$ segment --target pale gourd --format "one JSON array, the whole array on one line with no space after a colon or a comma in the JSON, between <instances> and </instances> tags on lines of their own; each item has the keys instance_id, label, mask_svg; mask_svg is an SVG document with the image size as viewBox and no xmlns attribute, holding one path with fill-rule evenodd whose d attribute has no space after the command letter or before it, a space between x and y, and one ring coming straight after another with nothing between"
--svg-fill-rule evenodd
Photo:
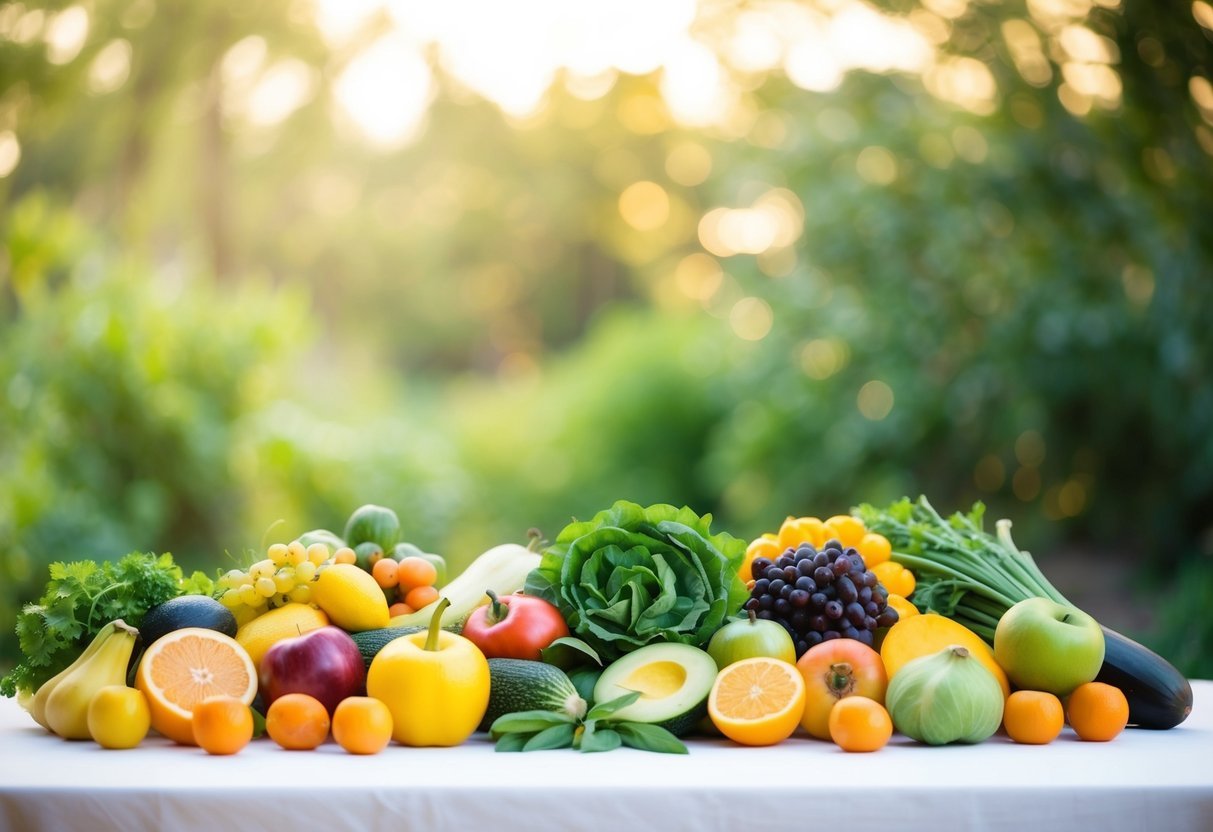
<instances>
[{"instance_id":1,"label":"pale gourd","mask_svg":"<svg viewBox=\"0 0 1213 832\"><path fill-rule=\"evenodd\" d=\"M933 654L915 659L903 666L889 684L886 696L886 705L896 729L907 736L930 745L942 745L954 742L978 743L992 736L1001 725L1004 703L1002 689L995 677L963 646L953 645Z\"/></svg>"}]
</instances>

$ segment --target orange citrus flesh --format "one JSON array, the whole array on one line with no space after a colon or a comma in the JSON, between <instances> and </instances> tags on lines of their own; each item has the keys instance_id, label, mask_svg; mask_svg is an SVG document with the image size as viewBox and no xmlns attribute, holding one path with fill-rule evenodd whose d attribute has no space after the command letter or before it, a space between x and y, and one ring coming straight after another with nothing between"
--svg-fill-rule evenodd
<instances>
[{"instance_id":1,"label":"orange citrus flesh","mask_svg":"<svg viewBox=\"0 0 1213 832\"><path fill-rule=\"evenodd\" d=\"M207 698L217 696L235 697L247 705L253 701L257 690L257 675L252 661L247 652L233 639L215 631L199 628L185 628L161 637L148 648L141 661L136 676L136 686L147 696L153 728L180 744L195 745L192 723L193 709Z\"/></svg>"},{"instance_id":2,"label":"orange citrus flesh","mask_svg":"<svg viewBox=\"0 0 1213 832\"><path fill-rule=\"evenodd\" d=\"M709 697L709 713L714 724L726 736L743 745L771 745L789 737L799 724L804 707L806 692L804 680L795 666L777 659L758 657L733 663L719 673Z\"/></svg>"}]
</instances>

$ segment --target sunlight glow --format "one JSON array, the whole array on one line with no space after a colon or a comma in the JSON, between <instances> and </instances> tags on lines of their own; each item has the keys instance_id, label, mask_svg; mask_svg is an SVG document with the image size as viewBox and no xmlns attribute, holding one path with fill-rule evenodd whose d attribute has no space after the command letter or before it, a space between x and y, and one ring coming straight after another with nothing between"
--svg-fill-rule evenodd
<instances>
[{"instance_id":1,"label":"sunlight glow","mask_svg":"<svg viewBox=\"0 0 1213 832\"><path fill-rule=\"evenodd\" d=\"M761 254L773 249L791 246L803 232L804 216L803 207L798 198L788 189L775 189L762 195L748 208L715 208L703 216L698 227L698 236L705 249L718 256L730 256L738 254Z\"/></svg>"},{"instance_id":2,"label":"sunlight glow","mask_svg":"<svg viewBox=\"0 0 1213 832\"><path fill-rule=\"evenodd\" d=\"M45 40L47 47L47 58L50 63L60 65L69 63L78 56L86 41L90 26L89 12L82 6L76 5L67 8L51 17L46 29Z\"/></svg>"},{"instance_id":3,"label":"sunlight glow","mask_svg":"<svg viewBox=\"0 0 1213 832\"><path fill-rule=\"evenodd\" d=\"M660 89L673 117L686 126L704 126L720 121L728 112L729 97L725 86L724 73L714 53L706 46L685 38L666 59Z\"/></svg>"},{"instance_id":4,"label":"sunlight glow","mask_svg":"<svg viewBox=\"0 0 1213 832\"><path fill-rule=\"evenodd\" d=\"M131 43L124 39L116 39L110 42L97 53L89 67L88 82L90 91L95 94L106 94L117 90L125 83L129 76L132 51Z\"/></svg>"},{"instance_id":5,"label":"sunlight glow","mask_svg":"<svg viewBox=\"0 0 1213 832\"><path fill-rule=\"evenodd\" d=\"M282 121L311 98L313 87L312 71L302 61L290 59L278 62L269 68L261 77L251 91L248 102L248 112L251 122L260 125L273 125Z\"/></svg>"},{"instance_id":6,"label":"sunlight glow","mask_svg":"<svg viewBox=\"0 0 1213 832\"><path fill-rule=\"evenodd\" d=\"M354 59L336 81L334 92L339 106L372 142L384 147L399 147L417 135L433 94L432 74L429 66L408 40L398 34L390 34L381 38Z\"/></svg>"},{"instance_id":7,"label":"sunlight glow","mask_svg":"<svg viewBox=\"0 0 1213 832\"><path fill-rule=\"evenodd\" d=\"M15 169L20 160L21 154L20 145L14 132L10 130L2 130L0 134L0 178L5 178Z\"/></svg>"}]
</instances>

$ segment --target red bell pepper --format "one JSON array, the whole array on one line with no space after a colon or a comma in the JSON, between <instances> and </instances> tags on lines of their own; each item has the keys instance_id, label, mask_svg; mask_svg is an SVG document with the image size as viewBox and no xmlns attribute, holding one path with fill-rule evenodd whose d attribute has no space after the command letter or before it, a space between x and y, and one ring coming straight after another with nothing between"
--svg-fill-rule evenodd
<instances>
[{"instance_id":1,"label":"red bell pepper","mask_svg":"<svg viewBox=\"0 0 1213 832\"><path fill-rule=\"evenodd\" d=\"M476 608L467 618L462 631L463 636L476 644L487 658L511 658L540 661L540 651L557 639L571 634L557 607L542 599L523 595L512 595L500 598L489 589L490 604Z\"/></svg>"}]
</instances>

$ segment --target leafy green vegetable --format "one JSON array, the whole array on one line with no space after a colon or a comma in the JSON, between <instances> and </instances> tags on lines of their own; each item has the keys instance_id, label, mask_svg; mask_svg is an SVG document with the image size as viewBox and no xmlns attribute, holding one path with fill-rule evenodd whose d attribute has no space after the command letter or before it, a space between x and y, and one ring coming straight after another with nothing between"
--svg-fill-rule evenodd
<instances>
[{"instance_id":1,"label":"leafy green vegetable","mask_svg":"<svg viewBox=\"0 0 1213 832\"><path fill-rule=\"evenodd\" d=\"M493 722L489 732L496 741L495 751L514 752L574 748L586 753L609 751L624 745L637 749L663 753L688 753L686 746L675 736L660 726L613 719L612 715L640 698L640 692L633 692L596 706L579 721L565 713L535 710L503 715Z\"/></svg>"},{"instance_id":2,"label":"leafy green vegetable","mask_svg":"<svg viewBox=\"0 0 1213 832\"><path fill-rule=\"evenodd\" d=\"M75 660L96 633L107 623L119 618L137 628L148 609L181 594L211 594L214 583L199 571L186 578L169 553L160 554L132 552L115 562L76 561L52 563L49 568L50 580L41 599L37 603L26 605L18 617L16 631L25 660L14 668L0 683L0 694L11 697L21 690L32 692Z\"/></svg>"},{"instance_id":3,"label":"leafy green vegetable","mask_svg":"<svg viewBox=\"0 0 1213 832\"><path fill-rule=\"evenodd\" d=\"M958 512L945 520L930 504L923 495L915 503L905 498L882 510L866 503L855 509L869 530L886 536L893 548L892 559L914 572L917 583L911 600L920 610L935 612L956 620L991 643L999 618L1016 602L1033 597L1045 597L1064 604L1069 603L1042 574L1029 553L1018 549L1010 537L1010 520L997 520L995 536L983 530L985 507L979 501L968 514Z\"/></svg>"},{"instance_id":4,"label":"leafy green vegetable","mask_svg":"<svg viewBox=\"0 0 1213 832\"><path fill-rule=\"evenodd\" d=\"M589 521L572 523L561 532L553 546L546 550L539 567L528 576L525 591L557 605L572 631L591 646L606 662L650 643L664 641L703 646L728 617L737 613L749 594L737 574L746 544L726 533L710 534L711 515L698 516L690 509L661 504L645 507L621 500Z\"/></svg>"}]
</instances>

